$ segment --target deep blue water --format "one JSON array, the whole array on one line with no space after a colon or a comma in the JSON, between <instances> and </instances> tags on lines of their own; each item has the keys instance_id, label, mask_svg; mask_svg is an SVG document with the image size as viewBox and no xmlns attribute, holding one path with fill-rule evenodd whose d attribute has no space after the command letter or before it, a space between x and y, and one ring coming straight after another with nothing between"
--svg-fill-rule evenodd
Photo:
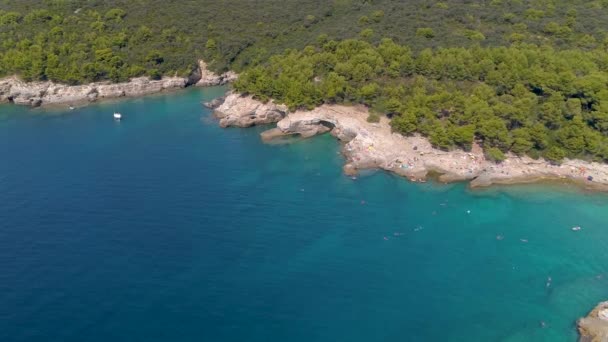
<instances>
[{"instance_id":1,"label":"deep blue water","mask_svg":"<svg viewBox=\"0 0 608 342\"><path fill-rule=\"evenodd\" d=\"M221 129L199 102L222 94L223 88L210 88L88 106L72 111L0 106L0 341L522 341L575 341L575 320L608 295L608 196L545 186L530 186L471 191L464 185L413 184L382 172L371 173L354 181L342 175L338 143L328 135L286 145L264 145L258 137L263 128ZM110 115L116 108L126 116L122 123L114 122ZM582 231L572 232L571 226L582 226Z\"/></svg>"}]
</instances>

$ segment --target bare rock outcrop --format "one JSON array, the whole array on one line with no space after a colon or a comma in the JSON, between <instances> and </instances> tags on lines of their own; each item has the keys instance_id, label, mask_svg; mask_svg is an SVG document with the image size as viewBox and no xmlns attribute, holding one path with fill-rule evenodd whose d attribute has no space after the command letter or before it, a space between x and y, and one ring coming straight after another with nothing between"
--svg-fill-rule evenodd
<instances>
[{"instance_id":1,"label":"bare rock outcrop","mask_svg":"<svg viewBox=\"0 0 608 342\"><path fill-rule=\"evenodd\" d=\"M224 73L219 75L209 70L206 62L199 60L199 67L198 72L201 78L196 82L196 86L205 86L222 85L233 81L239 76L232 71L228 71Z\"/></svg>"},{"instance_id":2,"label":"bare rock outcrop","mask_svg":"<svg viewBox=\"0 0 608 342\"><path fill-rule=\"evenodd\" d=\"M211 109L215 109L217 108L225 102L226 96L221 96L223 97L216 98L210 101L201 103L205 106L205 107Z\"/></svg>"},{"instance_id":3,"label":"bare rock outcrop","mask_svg":"<svg viewBox=\"0 0 608 342\"><path fill-rule=\"evenodd\" d=\"M167 89L184 88L187 84L187 79L178 77L166 77L159 80L150 80L144 77L131 79L131 82L114 84L105 84L97 86L97 93L99 98L107 98L127 96L138 96L148 94L157 93Z\"/></svg>"},{"instance_id":4,"label":"bare rock outcrop","mask_svg":"<svg viewBox=\"0 0 608 342\"><path fill-rule=\"evenodd\" d=\"M47 82L37 82L27 83L20 80L16 77L9 77L0 80L0 102L12 102L16 104L37 106L41 104L43 97L50 84Z\"/></svg>"},{"instance_id":5,"label":"bare rock outcrop","mask_svg":"<svg viewBox=\"0 0 608 342\"><path fill-rule=\"evenodd\" d=\"M145 77L135 78L128 82L114 84L106 82L92 83L84 85L71 86L55 83L50 81L42 82L25 82L15 77L11 77L0 80L0 102L10 102L21 105L37 106L49 104L69 104L95 101L102 98L112 98L128 96L140 96L160 92L164 90L171 89L182 88L186 86L187 80L179 77L167 77L160 80L151 80Z\"/></svg>"},{"instance_id":6,"label":"bare rock outcrop","mask_svg":"<svg viewBox=\"0 0 608 342\"><path fill-rule=\"evenodd\" d=\"M600 303L585 317L578 320L577 325L580 336L580 342L608 342L608 301Z\"/></svg>"},{"instance_id":7,"label":"bare rock outcrop","mask_svg":"<svg viewBox=\"0 0 608 342\"><path fill-rule=\"evenodd\" d=\"M0 103L7 102L21 105L38 106L50 104L69 104L91 102L101 99L147 95L164 91L170 89L179 89L194 84L201 86L221 85L236 79L237 75L230 71L220 75L215 74L207 69L207 64L200 60L198 67L189 77L165 77L159 80L151 80L146 77L133 78L128 82L119 83L101 82L72 86L56 83L51 81L37 82L25 82L14 76L0 79Z\"/></svg>"},{"instance_id":8,"label":"bare rock outcrop","mask_svg":"<svg viewBox=\"0 0 608 342\"><path fill-rule=\"evenodd\" d=\"M219 123L221 127L227 127L231 126L242 127L249 127L255 125L268 124L277 122L286 116L288 111L287 107L283 105L278 105L271 101L264 103L256 100L251 96L242 96L238 94L231 94L226 97L224 101L214 112L215 116L220 119Z\"/></svg>"},{"instance_id":9,"label":"bare rock outcrop","mask_svg":"<svg viewBox=\"0 0 608 342\"><path fill-rule=\"evenodd\" d=\"M426 138L417 135L408 137L392 132L388 119L384 117L377 123L370 123L366 120L369 114L368 109L362 106L324 105L311 110L301 110L288 114L277 123L277 127L261 134L262 139L268 141L281 136L296 135L306 138L329 131L343 143L343 153L346 159L345 173L352 175L363 169L376 168L395 173L415 181L425 180L430 173L438 175L438 180L442 182L471 181L471 187L485 187L494 184L516 184L550 180L574 182L586 188L597 190L608 190L608 165L577 160L564 160L560 166L541 159L535 159L508 154L508 158L499 164L486 159L480 145L474 144L471 151L455 150L446 151L435 149ZM244 127L249 126L259 118L258 112L272 111L277 105L271 102L264 104L252 98L232 94L223 105L226 109L219 108L222 126L232 125ZM270 123L280 116L276 115L269 120L262 120L263 123Z\"/></svg>"}]
</instances>

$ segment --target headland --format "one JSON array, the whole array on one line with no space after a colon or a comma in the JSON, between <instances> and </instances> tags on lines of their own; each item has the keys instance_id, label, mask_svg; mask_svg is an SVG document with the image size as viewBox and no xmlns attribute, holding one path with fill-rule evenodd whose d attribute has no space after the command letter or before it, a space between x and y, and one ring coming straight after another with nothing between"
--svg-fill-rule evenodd
<instances>
[{"instance_id":1,"label":"headland","mask_svg":"<svg viewBox=\"0 0 608 342\"><path fill-rule=\"evenodd\" d=\"M427 139L419 135L405 136L392 131L388 118L382 117L378 123L367 122L368 110L365 106L323 105L312 110L298 110L290 113L287 107L270 101L264 104L250 96L232 93L227 95L222 101L216 101L215 115L220 119L219 124L223 127L247 127L255 125L276 123L276 127L262 133L261 138L266 142L280 137L297 135L306 138L328 132L344 144L342 150L346 161L343 168L346 175L354 176L362 169L380 169L394 173L414 181L424 182L432 175L438 175L439 182L469 181L472 188L486 187L495 184L513 184L530 183L548 180L574 183L586 189L608 191L608 165L600 163L565 159L560 165L541 159L534 159L509 153L504 161L498 163L486 159L480 145L475 143L470 152L458 149L447 151L434 148Z\"/></svg>"}]
</instances>

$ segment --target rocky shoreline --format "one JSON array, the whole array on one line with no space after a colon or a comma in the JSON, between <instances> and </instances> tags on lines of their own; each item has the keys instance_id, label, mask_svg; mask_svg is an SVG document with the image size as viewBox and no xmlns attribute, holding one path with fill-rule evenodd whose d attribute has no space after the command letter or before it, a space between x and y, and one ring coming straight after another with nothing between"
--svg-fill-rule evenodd
<instances>
[{"instance_id":1,"label":"rocky shoreline","mask_svg":"<svg viewBox=\"0 0 608 342\"><path fill-rule=\"evenodd\" d=\"M547 180L574 183L586 189L608 191L608 165L577 160L564 160L561 165L555 165L542 159L535 160L528 157L520 157L510 154L500 165L486 159L480 146L475 144L470 152L460 150L444 151L433 148L426 138L419 136L406 137L392 132L387 118L382 118L379 123L370 123L366 121L368 114L367 108L361 106L353 107L338 105L324 105L309 111L298 111L290 113L285 106L272 102L262 103L249 96L230 94L221 101L215 103L215 114L220 120L220 127L247 127L259 124L277 123L277 127L261 133L261 138L266 141L285 136L296 135L306 138L322 133L329 132L343 143L342 151L346 159L343 172L352 176L365 169L380 169L395 173L414 181L426 181L431 175L437 174L440 182L469 181L472 188L485 187L496 184L516 184L529 183Z\"/></svg>"},{"instance_id":2,"label":"rocky shoreline","mask_svg":"<svg viewBox=\"0 0 608 342\"><path fill-rule=\"evenodd\" d=\"M0 103L11 103L36 107L38 106L58 104L72 105L96 101L102 99L139 96L161 92L166 90L184 88L188 86L202 86L221 85L236 79L237 75L231 71L218 75L209 70L206 63L201 60L196 68L188 78L176 77L164 77L160 80L151 80L146 77L133 78L129 82L119 83L101 82L72 86L47 81L43 82L25 82L14 76L0 79Z\"/></svg>"},{"instance_id":3,"label":"rocky shoreline","mask_svg":"<svg viewBox=\"0 0 608 342\"><path fill-rule=\"evenodd\" d=\"M608 301L599 303L586 317L578 319L577 326L580 336L580 341L585 342L604 342L608 341Z\"/></svg>"}]
</instances>

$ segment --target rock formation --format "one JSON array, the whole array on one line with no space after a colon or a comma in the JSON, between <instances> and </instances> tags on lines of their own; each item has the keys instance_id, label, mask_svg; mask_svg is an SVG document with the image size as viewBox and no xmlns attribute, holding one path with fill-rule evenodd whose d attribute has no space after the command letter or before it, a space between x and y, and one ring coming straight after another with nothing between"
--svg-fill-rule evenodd
<instances>
[{"instance_id":1,"label":"rock formation","mask_svg":"<svg viewBox=\"0 0 608 342\"><path fill-rule=\"evenodd\" d=\"M581 342L608 342L608 301L600 303L585 317L578 320L577 324Z\"/></svg>"},{"instance_id":2,"label":"rock formation","mask_svg":"<svg viewBox=\"0 0 608 342\"><path fill-rule=\"evenodd\" d=\"M243 96L236 94L230 94L225 99L223 103L216 108L214 114L220 119L219 123L221 127L227 127L231 126L242 127L249 127L255 125L274 123L286 116L288 110L286 106L276 104L271 101L264 103L258 101L249 96Z\"/></svg>"},{"instance_id":3,"label":"rock formation","mask_svg":"<svg viewBox=\"0 0 608 342\"><path fill-rule=\"evenodd\" d=\"M207 108L211 109L215 109L217 108L225 102L226 96L221 97L217 98L207 102L203 102L203 105Z\"/></svg>"},{"instance_id":4,"label":"rock formation","mask_svg":"<svg viewBox=\"0 0 608 342\"><path fill-rule=\"evenodd\" d=\"M449 182L469 180L472 187L483 187L495 184L529 183L547 179L573 181L586 187L598 190L608 190L608 165L577 160L566 160L560 165L555 165L542 159L536 160L509 154L507 159L499 164L486 159L480 145L474 144L471 151L456 150L444 151L433 148L428 139L420 136L406 137L392 131L387 118L383 117L379 123L370 123L365 120L369 114L367 108L360 106L324 105L309 111L298 111L288 114L286 108L271 101L264 104L248 96L232 94L215 111L222 127L233 126L246 127L257 124L265 124L277 122L277 127L262 133L261 138L266 141L286 135L295 135L305 138L318 134L329 132L343 142L343 153L346 159L345 173L352 175L363 169L377 168L392 172L413 180L425 180L430 173L439 174L438 181Z\"/></svg>"},{"instance_id":5,"label":"rock formation","mask_svg":"<svg viewBox=\"0 0 608 342\"><path fill-rule=\"evenodd\" d=\"M112 98L128 96L137 96L160 92L166 89L182 88L186 86L187 79L176 77L167 77L160 80L150 80L144 77L134 78L129 82L112 84L107 82L93 83L84 85L70 86L47 81L48 82L24 82L15 77L11 77L0 80L0 102L10 102L22 105L39 106L45 104L67 104L83 102L90 102L105 98Z\"/></svg>"},{"instance_id":6,"label":"rock formation","mask_svg":"<svg viewBox=\"0 0 608 342\"><path fill-rule=\"evenodd\" d=\"M145 77L133 78L129 82L119 83L101 82L82 85L70 86L49 81L41 82L25 82L14 76L0 79L0 102L10 102L21 105L37 106L49 104L71 104L96 101L105 98L113 98L129 96L138 96L161 92L165 90L183 88L192 84L199 86L221 85L231 81L238 77L234 72L228 72L221 75L216 75L207 69L207 65L201 60L197 69L188 78L176 77L165 77L160 80L151 80Z\"/></svg>"},{"instance_id":7,"label":"rock formation","mask_svg":"<svg viewBox=\"0 0 608 342\"><path fill-rule=\"evenodd\" d=\"M201 78L196 82L196 86L203 86L222 85L235 80L239 76L231 70L220 75L218 75L208 69L207 64L203 60L199 60L199 67L198 71Z\"/></svg>"}]
</instances>

